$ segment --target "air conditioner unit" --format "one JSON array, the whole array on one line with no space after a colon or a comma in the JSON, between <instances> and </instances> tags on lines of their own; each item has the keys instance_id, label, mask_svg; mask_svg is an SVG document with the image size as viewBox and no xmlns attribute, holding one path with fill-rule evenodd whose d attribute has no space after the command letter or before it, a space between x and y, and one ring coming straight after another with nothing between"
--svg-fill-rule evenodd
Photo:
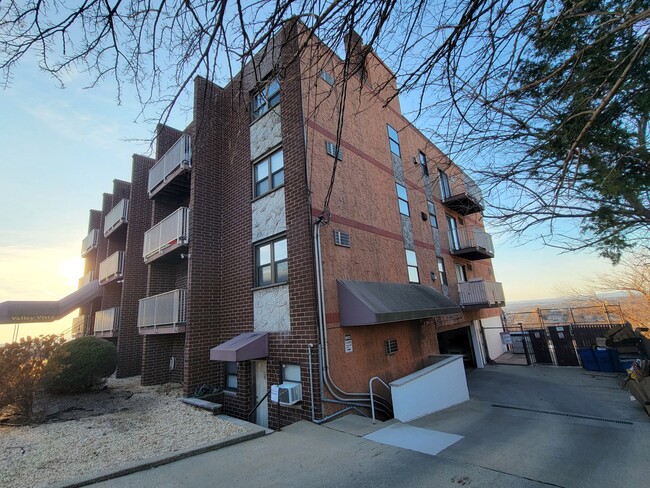
<instances>
[{"instance_id":1,"label":"air conditioner unit","mask_svg":"<svg viewBox=\"0 0 650 488\"><path fill-rule=\"evenodd\" d=\"M299 383L283 383L278 386L278 400L281 405L293 405L301 401L302 401L302 385Z\"/></svg>"}]
</instances>

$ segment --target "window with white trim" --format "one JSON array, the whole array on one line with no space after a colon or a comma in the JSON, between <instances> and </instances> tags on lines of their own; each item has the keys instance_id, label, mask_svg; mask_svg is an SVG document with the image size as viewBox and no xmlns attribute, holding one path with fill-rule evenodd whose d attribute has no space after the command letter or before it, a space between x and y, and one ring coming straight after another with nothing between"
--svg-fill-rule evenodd
<instances>
[{"instance_id":1,"label":"window with white trim","mask_svg":"<svg viewBox=\"0 0 650 488\"><path fill-rule=\"evenodd\" d=\"M267 193L275 189L284 184L284 175L283 152L284 151L280 150L254 164L254 197L258 197Z\"/></svg>"},{"instance_id":2,"label":"window with white trim","mask_svg":"<svg viewBox=\"0 0 650 488\"><path fill-rule=\"evenodd\" d=\"M232 391L236 391L238 387L237 384L237 362L224 362L225 380L225 390Z\"/></svg>"},{"instance_id":3,"label":"window with white trim","mask_svg":"<svg viewBox=\"0 0 650 488\"><path fill-rule=\"evenodd\" d=\"M429 172L427 164L426 155L421 151L419 151L419 160L423 175L428 177L429 176Z\"/></svg>"},{"instance_id":4,"label":"window with white trim","mask_svg":"<svg viewBox=\"0 0 650 488\"><path fill-rule=\"evenodd\" d=\"M399 138L398 132L391 126L387 124L387 127L389 139L389 144L391 152L392 153L399 157L401 157Z\"/></svg>"},{"instance_id":5,"label":"window with white trim","mask_svg":"<svg viewBox=\"0 0 650 488\"><path fill-rule=\"evenodd\" d=\"M451 191L450 186L449 179L446 173L440 170L439 171L439 176L441 191L442 199L444 200L451 197Z\"/></svg>"},{"instance_id":6,"label":"window with white trim","mask_svg":"<svg viewBox=\"0 0 650 488\"><path fill-rule=\"evenodd\" d=\"M266 83L252 95L252 118L254 121L266 113L271 109L280 103L280 82L275 78Z\"/></svg>"},{"instance_id":7,"label":"window with white trim","mask_svg":"<svg viewBox=\"0 0 650 488\"><path fill-rule=\"evenodd\" d=\"M287 242L286 236L282 238L260 244L255 247L255 264L256 268L255 281L255 286L265 286L274 284L285 283L288 281L288 265Z\"/></svg>"},{"instance_id":8,"label":"window with white trim","mask_svg":"<svg viewBox=\"0 0 650 488\"><path fill-rule=\"evenodd\" d=\"M438 267L440 278L441 283L446 286L448 286L448 282L445 268L444 261L442 258L438 257L437 259L438 263Z\"/></svg>"},{"instance_id":9,"label":"window with white trim","mask_svg":"<svg viewBox=\"0 0 650 488\"><path fill-rule=\"evenodd\" d=\"M299 364L282 364L282 383L301 383L301 373Z\"/></svg>"},{"instance_id":10,"label":"window with white trim","mask_svg":"<svg viewBox=\"0 0 650 488\"><path fill-rule=\"evenodd\" d=\"M412 283L420 283L417 262L416 254L413 250L405 250L406 256L407 267L409 282Z\"/></svg>"},{"instance_id":11,"label":"window with white trim","mask_svg":"<svg viewBox=\"0 0 650 488\"><path fill-rule=\"evenodd\" d=\"M456 275L458 283L465 282L467 281L467 273L466 266L461 264L455 263L455 267Z\"/></svg>"},{"instance_id":12,"label":"window with white trim","mask_svg":"<svg viewBox=\"0 0 650 488\"><path fill-rule=\"evenodd\" d=\"M408 197L406 187L396 182L396 188L398 199L398 204L400 213L406 216L410 216L408 201Z\"/></svg>"}]
</instances>

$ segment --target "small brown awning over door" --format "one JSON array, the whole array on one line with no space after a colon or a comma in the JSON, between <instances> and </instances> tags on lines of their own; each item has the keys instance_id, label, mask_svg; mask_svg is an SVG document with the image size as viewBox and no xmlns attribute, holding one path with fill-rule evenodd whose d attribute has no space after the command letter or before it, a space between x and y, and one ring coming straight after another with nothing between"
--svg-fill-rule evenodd
<instances>
[{"instance_id":1,"label":"small brown awning over door","mask_svg":"<svg viewBox=\"0 0 650 488\"><path fill-rule=\"evenodd\" d=\"M265 358L268 356L268 343L269 333L243 333L215 347L210 350L210 360L230 362L235 362Z\"/></svg>"}]
</instances>

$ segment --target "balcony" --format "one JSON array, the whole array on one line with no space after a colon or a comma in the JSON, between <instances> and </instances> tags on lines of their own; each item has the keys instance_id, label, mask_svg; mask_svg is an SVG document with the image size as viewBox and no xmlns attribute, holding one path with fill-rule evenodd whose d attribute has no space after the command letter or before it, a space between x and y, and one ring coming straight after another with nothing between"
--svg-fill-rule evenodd
<instances>
[{"instance_id":1,"label":"balcony","mask_svg":"<svg viewBox=\"0 0 650 488\"><path fill-rule=\"evenodd\" d=\"M86 285L93 281L95 279L93 270L87 272L84 276L79 279L78 284L78 288L81 288Z\"/></svg>"},{"instance_id":2,"label":"balcony","mask_svg":"<svg viewBox=\"0 0 650 488\"><path fill-rule=\"evenodd\" d=\"M505 301L502 284L498 282L490 282L482 280L463 282L458 284L459 288L460 304L464 309L475 309L501 307L505 306Z\"/></svg>"},{"instance_id":3,"label":"balcony","mask_svg":"<svg viewBox=\"0 0 650 488\"><path fill-rule=\"evenodd\" d=\"M483 207L482 203L483 199L482 192L476 183L466 174L458 174L451 178L448 185L443 185L442 196L442 201L444 205L462 215L467 215L483 211Z\"/></svg>"},{"instance_id":4,"label":"balcony","mask_svg":"<svg viewBox=\"0 0 650 488\"><path fill-rule=\"evenodd\" d=\"M95 313L94 330L94 335L101 337L117 337L119 328L120 308L118 307L114 307L108 309L102 310Z\"/></svg>"},{"instance_id":5,"label":"balcony","mask_svg":"<svg viewBox=\"0 0 650 488\"><path fill-rule=\"evenodd\" d=\"M149 171L148 184L148 190L149 198L153 198L155 195L164 196L176 196L189 194L190 183L189 172L191 168L191 139L189 135L182 135L179 139L159 160Z\"/></svg>"},{"instance_id":6,"label":"balcony","mask_svg":"<svg viewBox=\"0 0 650 488\"><path fill-rule=\"evenodd\" d=\"M82 245L81 258L85 257L91 252L97 249L98 241L98 236L99 232L98 229L92 229L89 233L82 241Z\"/></svg>"},{"instance_id":7,"label":"balcony","mask_svg":"<svg viewBox=\"0 0 650 488\"><path fill-rule=\"evenodd\" d=\"M450 229L448 232L450 251L452 255L471 260L489 259L494 257L494 248L491 236L483 230L477 227L462 227L455 229Z\"/></svg>"},{"instance_id":8,"label":"balcony","mask_svg":"<svg viewBox=\"0 0 650 488\"><path fill-rule=\"evenodd\" d=\"M122 278L124 273L124 263L125 251L117 251L100 263L99 270L99 283L103 285Z\"/></svg>"},{"instance_id":9,"label":"balcony","mask_svg":"<svg viewBox=\"0 0 650 488\"><path fill-rule=\"evenodd\" d=\"M71 335L73 339L79 338L84 336L86 327L86 321L87 315L82 315L77 317L73 318L72 322Z\"/></svg>"},{"instance_id":10,"label":"balcony","mask_svg":"<svg viewBox=\"0 0 650 488\"><path fill-rule=\"evenodd\" d=\"M122 199L106 216L104 222L104 237L107 237L112 234L125 234L126 225L128 222L129 199Z\"/></svg>"},{"instance_id":11,"label":"balcony","mask_svg":"<svg viewBox=\"0 0 650 488\"><path fill-rule=\"evenodd\" d=\"M180 252L173 252L185 249L189 242L189 209L185 207L181 207L146 232L144 237L143 252L144 262L148 264L159 258L174 259L180 259Z\"/></svg>"},{"instance_id":12,"label":"balcony","mask_svg":"<svg viewBox=\"0 0 650 488\"><path fill-rule=\"evenodd\" d=\"M185 332L186 322L186 290L182 289L179 289L139 300L138 323L138 327L140 335L155 334L165 334Z\"/></svg>"}]
</instances>

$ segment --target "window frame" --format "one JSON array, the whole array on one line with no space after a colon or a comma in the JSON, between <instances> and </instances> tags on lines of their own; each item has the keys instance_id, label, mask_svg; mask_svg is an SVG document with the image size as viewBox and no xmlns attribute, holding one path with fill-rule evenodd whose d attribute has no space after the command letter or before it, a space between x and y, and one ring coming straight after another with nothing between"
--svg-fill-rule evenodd
<instances>
[{"instance_id":1,"label":"window frame","mask_svg":"<svg viewBox=\"0 0 650 488\"><path fill-rule=\"evenodd\" d=\"M406 215L404 216L410 217L410 208L408 202L408 192L406 186L396 182L395 184L398 201L398 209L401 215ZM405 199L400 196L400 188L404 190ZM406 214L402 210L402 204L406 204Z\"/></svg>"},{"instance_id":2,"label":"window frame","mask_svg":"<svg viewBox=\"0 0 650 488\"><path fill-rule=\"evenodd\" d=\"M427 164L426 156L423 151L419 150L419 157L420 165L422 170L423 176L425 176L429 177L430 175L429 170Z\"/></svg>"},{"instance_id":3,"label":"window frame","mask_svg":"<svg viewBox=\"0 0 650 488\"><path fill-rule=\"evenodd\" d=\"M431 224L432 227L437 229L439 228L438 226L437 215L435 211L435 204L431 201L427 200L427 204L429 216L429 220Z\"/></svg>"},{"instance_id":4,"label":"window frame","mask_svg":"<svg viewBox=\"0 0 650 488\"><path fill-rule=\"evenodd\" d=\"M447 276L446 269L443 258L439 257L437 257L438 266L438 270L440 277L441 284L448 286L448 280Z\"/></svg>"},{"instance_id":5,"label":"window frame","mask_svg":"<svg viewBox=\"0 0 650 488\"><path fill-rule=\"evenodd\" d=\"M387 128L389 141L389 148L391 153L401 158L401 149L399 141L399 135L397 131L389 124L387 124ZM397 146L397 152L393 151L393 143ZM391 130L395 137L393 138L391 134Z\"/></svg>"},{"instance_id":6,"label":"window frame","mask_svg":"<svg viewBox=\"0 0 650 488\"><path fill-rule=\"evenodd\" d=\"M467 269L465 265L463 264L458 263L454 263L454 265L456 273L457 281L458 283L467 282L468 280Z\"/></svg>"},{"instance_id":7,"label":"window frame","mask_svg":"<svg viewBox=\"0 0 650 488\"><path fill-rule=\"evenodd\" d=\"M281 372L281 383L285 383L302 384L302 371L299 363L282 363ZM287 367L298 367L298 380L292 379L287 378L285 371Z\"/></svg>"},{"instance_id":8,"label":"window frame","mask_svg":"<svg viewBox=\"0 0 650 488\"><path fill-rule=\"evenodd\" d=\"M458 251L461 249L461 245L459 229L458 222L456 218L446 213L447 227L448 225L449 234L448 232L450 250L454 251Z\"/></svg>"},{"instance_id":9,"label":"window frame","mask_svg":"<svg viewBox=\"0 0 650 488\"><path fill-rule=\"evenodd\" d=\"M414 250L405 249L406 260L407 266L407 276L410 283L420 284L421 282L419 276L419 272L417 262L417 258L416 254ZM417 281L413 281L411 278L411 271L414 270L416 275ZM412 260L408 259L411 252Z\"/></svg>"},{"instance_id":10,"label":"window frame","mask_svg":"<svg viewBox=\"0 0 650 488\"><path fill-rule=\"evenodd\" d=\"M280 285L288 283L288 248L286 235L282 235L259 242L254 244L254 287L257 288L267 287ZM274 246L284 240L286 256L282 259L276 260L275 257L276 250ZM270 267L270 283L260 283L260 268ZM277 280L278 268L278 264L286 263L286 280L280 281ZM261 255L260 251L264 246L269 246L269 263L260 264Z\"/></svg>"},{"instance_id":11,"label":"window frame","mask_svg":"<svg viewBox=\"0 0 650 488\"><path fill-rule=\"evenodd\" d=\"M284 186L284 164L283 149L280 148L255 161L252 166L253 174L253 198L256 199L264 196ZM257 168L266 162L267 165L267 172L265 177L258 180L257 175ZM280 168L274 172L272 165L274 157L278 155L279 154L282 161ZM265 191L258 193L258 184L264 181L266 180L269 188ZM282 181L274 186L274 178L281 173L282 175Z\"/></svg>"},{"instance_id":12,"label":"window frame","mask_svg":"<svg viewBox=\"0 0 650 488\"><path fill-rule=\"evenodd\" d=\"M274 108L280 104L280 82L278 77L271 77L261 83L255 91L251 95L251 117L253 122L257 120ZM276 87L276 89L271 93L269 88ZM257 100L261 101L258 106Z\"/></svg>"},{"instance_id":13,"label":"window frame","mask_svg":"<svg viewBox=\"0 0 650 488\"><path fill-rule=\"evenodd\" d=\"M452 196L450 184L448 175L443 171L439 169L439 175L441 192L442 200L446 200Z\"/></svg>"},{"instance_id":14,"label":"window frame","mask_svg":"<svg viewBox=\"0 0 650 488\"><path fill-rule=\"evenodd\" d=\"M238 383L237 378L238 364L237 362L233 362L226 361L224 364L224 391L233 392L238 392ZM235 383L235 387L229 386L228 379L234 377ZM234 365L234 373L231 371L229 371L229 367L233 367L230 365Z\"/></svg>"}]
</instances>

